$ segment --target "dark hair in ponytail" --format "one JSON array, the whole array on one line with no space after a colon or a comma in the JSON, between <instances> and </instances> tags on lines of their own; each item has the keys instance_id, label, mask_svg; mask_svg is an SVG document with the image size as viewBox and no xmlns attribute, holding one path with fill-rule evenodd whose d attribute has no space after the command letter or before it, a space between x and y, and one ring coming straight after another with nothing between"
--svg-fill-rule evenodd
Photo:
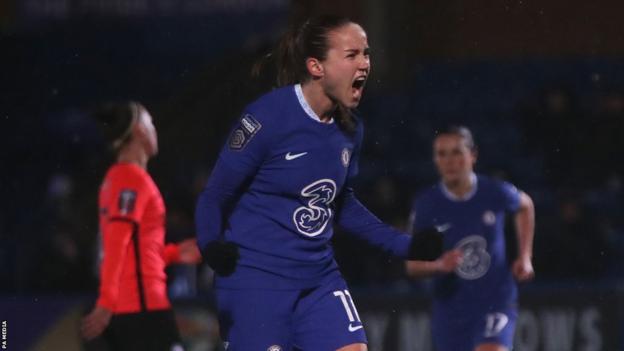
<instances>
[{"instance_id":1,"label":"dark hair in ponytail","mask_svg":"<svg viewBox=\"0 0 624 351\"><path fill-rule=\"evenodd\" d=\"M134 101L125 101L119 102L105 103L92 113L98 123L105 141L113 152L116 153L131 139L132 128L138 119L141 111L146 109L141 103Z\"/></svg>"},{"instance_id":2,"label":"dark hair in ponytail","mask_svg":"<svg viewBox=\"0 0 624 351\"><path fill-rule=\"evenodd\" d=\"M293 27L285 33L271 55L277 67L277 85L282 86L307 82L311 77L306 66L306 59L312 57L321 61L326 59L329 48L329 32L353 22L346 17L330 15L309 18L299 25ZM343 131L353 133L356 128L356 122L351 111L338 103L335 119Z\"/></svg>"},{"instance_id":3,"label":"dark hair in ponytail","mask_svg":"<svg viewBox=\"0 0 624 351\"><path fill-rule=\"evenodd\" d=\"M293 84L307 82L311 77L306 66L306 59L312 57L321 61L326 59L329 48L329 32L352 22L348 18L340 16L321 16L306 19L301 25L292 27L281 39L276 49L275 55L278 68L278 72L277 81L279 86L283 86Z\"/></svg>"}]
</instances>

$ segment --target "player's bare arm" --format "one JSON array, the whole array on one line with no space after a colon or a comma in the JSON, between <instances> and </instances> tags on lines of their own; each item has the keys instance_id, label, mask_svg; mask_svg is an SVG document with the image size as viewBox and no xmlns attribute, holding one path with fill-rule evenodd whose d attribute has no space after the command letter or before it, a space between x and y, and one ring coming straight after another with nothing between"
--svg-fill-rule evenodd
<instances>
[{"instance_id":1,"label":"player's bare arm","mask_svg":"<svg viewBox=\"0 0 624 351\"><path fill-rule=\"evenodd\" d=\"M521 282L531 280L535 275L532 263L532 252L535 223L535 211L533 202L529 195L521 191L520 196L520 207L515 216L515 222L518 244L518 258L513 262L512 271L516 279Z\"/></svg>"}]
</instances>

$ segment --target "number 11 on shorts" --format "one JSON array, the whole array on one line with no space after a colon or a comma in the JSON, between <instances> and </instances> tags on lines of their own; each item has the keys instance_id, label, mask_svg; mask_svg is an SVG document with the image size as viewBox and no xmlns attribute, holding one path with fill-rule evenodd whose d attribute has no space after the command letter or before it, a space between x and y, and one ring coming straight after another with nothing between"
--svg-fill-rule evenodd
<instances>
[{"instance_id":1,"label":"number 11 on shorts","mask_svg":"<svg viewBox=\"0 0 624 351\"><path fill-rule=\"evenodd\" d=\"M363 328L360 318L351 296L348 290L343 291L339 290L333 292L334 296L339 297L345 309L348 318L350 322L348 328L350 332L353 332L362 328ZM355 326L354 323L358 323L360 325Z\"/></svg>"}]
</instances>

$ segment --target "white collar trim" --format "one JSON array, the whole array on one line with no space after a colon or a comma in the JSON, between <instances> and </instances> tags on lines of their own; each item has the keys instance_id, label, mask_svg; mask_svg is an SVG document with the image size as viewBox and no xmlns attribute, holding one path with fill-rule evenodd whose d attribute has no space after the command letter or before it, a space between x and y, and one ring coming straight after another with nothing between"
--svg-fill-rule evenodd
<instances>
[{"instance_id":1,"label":"white collar trim","mask_svg":"<svg viewBox=\"0 0 624 351\"><path fill-rule=\"evenodd\" d=\"M326 124L324 121L323 123L317 114L316 114L307 102L304 97L302 89L301 84L296 84L294 87L295 92L298 100L301 106L308 116L314 120L320 123ZM326 123L330 124L334 122L334 120L332 117L329 122Z\"/></svg>"},{"instance_id":2,"label":"white collar trim","mask_svg":"<svg viewBox=\"0 0 624 351\"><path fill-rule=\"evenodd\" d=\"M471 190L462 197L456 195L450 191L442 181L440 183L441 189L445 197L450 200L456 202L468 201L475 195L477 191L478 185L477 177L475 173L471 173L470 176Z\"/></svg>"}]
</instances>

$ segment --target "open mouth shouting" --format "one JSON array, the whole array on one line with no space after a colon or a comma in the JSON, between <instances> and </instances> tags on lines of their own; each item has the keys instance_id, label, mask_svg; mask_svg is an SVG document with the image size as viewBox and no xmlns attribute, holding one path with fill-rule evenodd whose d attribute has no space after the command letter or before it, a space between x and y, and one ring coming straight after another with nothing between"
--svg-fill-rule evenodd
<instances>
[{"instance_id":1,"label":"open mouth shouting","mask_svg":"<svg viewBox=\"0 0 624 351\"><path fill-rule=\"evenodd\" d=\"M352 87L352 96L354 100L358 101L361 99L364 87L366 83L367 77L367 75L361 75L357 77L353 80Z\"/></svg>"}]
</instances>

